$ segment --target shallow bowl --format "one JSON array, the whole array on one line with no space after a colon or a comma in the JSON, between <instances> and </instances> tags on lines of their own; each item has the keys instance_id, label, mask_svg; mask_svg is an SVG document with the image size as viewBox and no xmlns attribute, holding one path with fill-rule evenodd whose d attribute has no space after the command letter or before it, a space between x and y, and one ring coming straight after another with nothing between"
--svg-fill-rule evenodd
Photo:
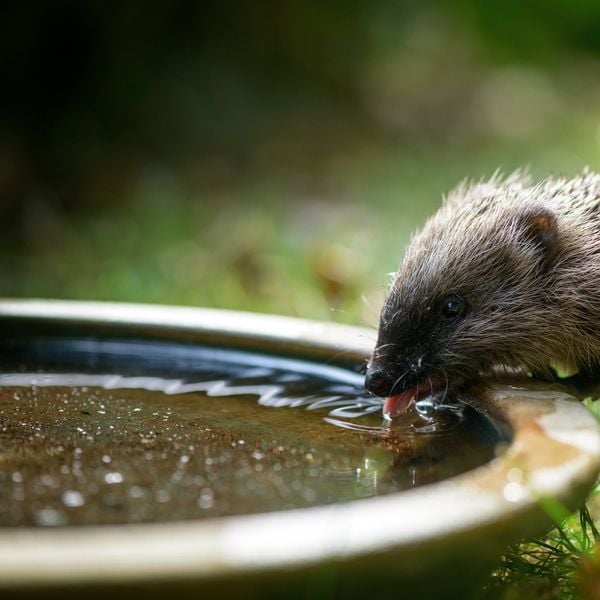
<instances>
[{"instance_id":1,"label":"shallow bowl","mask_svg":"<svg viewBox=\"0 0 600 600\"><path fill-rule=\"evenodd\" d=\"M426 597L440 593L461 598L477 587L510 542L543 532L552 522L545 509L549 498L573 510L583 501L600 471L600 430L595 419L582 404L561 389L525 381L501 382L467 393L467 401L506 432L511 440L490 463L442 482L379 497L295 510L173 523L137 525L0 529L0 598L38 596L63 598L77 594L158 597L171 592L181 596L308 597L361 596L388 597L393 590L400 597ZM363 363L372 349L374 331L284 317L214 310L142 305L32 300L0 300L0 342L16 337L81 335L91 339L142 339L178 341L282 355L353 368Z\"/></svg>"}]
</instances>

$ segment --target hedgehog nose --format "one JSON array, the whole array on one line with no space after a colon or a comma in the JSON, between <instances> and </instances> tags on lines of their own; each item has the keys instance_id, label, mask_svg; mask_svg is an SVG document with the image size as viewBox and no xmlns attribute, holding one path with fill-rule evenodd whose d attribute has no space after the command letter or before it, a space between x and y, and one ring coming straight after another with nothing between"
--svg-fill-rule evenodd
<instances>
[{"instance_id":1,"label":"hedgehog nose","mask_svg":"<svg viewBox=\"0 0 600 600\"><path fill-rule=\"evenodd\" d=\"M375 395L382 397L388 396L394 383L391 380L386 374L384 370L379 368L373 369L369 368L366 374L365 381L365 388Z\"/></svg>"}]
</instances>

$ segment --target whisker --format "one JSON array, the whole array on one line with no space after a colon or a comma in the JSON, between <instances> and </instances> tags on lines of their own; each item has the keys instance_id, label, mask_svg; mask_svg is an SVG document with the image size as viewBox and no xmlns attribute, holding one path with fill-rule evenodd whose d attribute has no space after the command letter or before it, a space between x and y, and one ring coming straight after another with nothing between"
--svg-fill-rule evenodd
<instances>
[{"instance_id":1,"label":"whisker","mask_svg":"<svg viewBox=\"0 0 600 600\"><path fill-rule=\"evenodd\" d=\"M409 370L408 370L398 377L398 378L394 383L390 390L389 394L390 396L394 395L393 393L396 387L401 381L409 372Z\"/></svg>"},{"instance_id":2,"label":"whisker","mask_svg":"<svg viewBox=\"0 0 600 600\"><path fill-rule=\"evenodd\" d=\"M361 318L361 322L364 328L367 329L366 333L362 337L370 342L376 343L377 333L377 327L369 323L365 320Z\"/></svg>"},{"instance_id":3,"label":"whisker","mask_svg":"<svg viewBox=\"0 0 600 600\"><path fill-rule=\"evenodd\" d=\"M446 383L444 392L441 399L440 404L443 404L447 397L448 390L449 386L449 380L446 371L445 371L442 366L442 371L444 375Z\"/></svg>"},{"instance_id":4,"label":"whisker","mask_svg":"<svg viewBox=\"0 0 600 600\"><path fill-rule=\"evenodd\" d=\"M368 296L362 293L361 298L362 303L368 310L368 317L374 319L375 323L368 322L366 317L362 317L361 320L362 322L367 323L370 327L377 328L377 324L381 310L381 307L376 307ZM382 304L379 301L378 304Z\"/></svg>"},{"instance_id":5,"label":"whisker","mask_svg":"<svg viewBox=\"0 0 600 600\"><path fill-rule=\"evenodd\" d=\"M374 355L376 358L380 358L384 353L382 351L387 348L392 347L400 348L400 344L396 343L388 343L377 347L374 351Z\"/></svg>"},{"instance_id":6,"label":"whisker","mask_svg":"<svg viewBox=\"0 0 600 600\"><path fill-rule=\"evenodd\" d=\"M377 350L385 348L389 346L400 346L400 344L398 343L389 342L391 343L387 343L380 346L378 346Z\"/></svg>"}]
</instances>

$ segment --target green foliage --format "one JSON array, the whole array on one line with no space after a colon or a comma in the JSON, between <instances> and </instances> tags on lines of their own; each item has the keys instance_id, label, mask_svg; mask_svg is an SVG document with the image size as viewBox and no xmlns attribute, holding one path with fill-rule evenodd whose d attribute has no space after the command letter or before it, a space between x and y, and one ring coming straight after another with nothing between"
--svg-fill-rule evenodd
<instances>
[{"instance_id":1,"label":"green foliage","mask_svg":"<svg viewBox=\"0 0 600 600\"><path fill-rule=\"evenodd\" d=\"M588 509L585 505L578 513L569 517L558 525L544 538L519 544L510 548L503 558L501 566L495 571L482 596L489 599L526 600L530 598L565 599L580 597L581 586L585 584L581 577L582 563L591 557L600 538L600 534Z\"/></svg>"},{"instance_id":2,"label":"green foliage","mask_svg":"<svg viewBox=\"0 0 600 600\"><path fill-rule=\"evenodd\" d=\"M600 532L597 524L600 517L600 481L583 507L571 516L566 508L552 499L544 498L541 503L556 524L545 537L517 544L507 551L499 568L495 570L481 597L490 600L527 600L537 598L552 600L558 598L562 600L595 598L600 586ZM600 419L600 403L589 398L584 401L596 417Z\"/></svg>"}]
</instances>

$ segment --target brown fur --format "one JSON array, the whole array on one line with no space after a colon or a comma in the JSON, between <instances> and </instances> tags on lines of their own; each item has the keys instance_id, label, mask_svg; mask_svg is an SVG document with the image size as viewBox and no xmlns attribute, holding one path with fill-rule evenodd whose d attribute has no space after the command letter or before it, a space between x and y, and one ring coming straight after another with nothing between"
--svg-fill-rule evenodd
<instances>
[{"instance_id":1,"label":"brown fur","mask_svg":"<svg viewBox=\"0 0 600 600\"><path fill-rule=\"evenodd\" d=\"M500 367L517 368L540 374L550 374L550 366L559 364L573 371L592 371L600 365L600 175L587 171L572 179L550 178L534 186L521 172L504 179L497 175L488 181L469 185L465 183L450 193L440 209L413 238L392 284L380 318L379 337L367 376L366 386L379 395L397 393L429 380L433 387L456 386ZM467 308L463 317L453 320L444 319L441 307L449 294L464 298Z\"/></svg>"}]
</instances>

